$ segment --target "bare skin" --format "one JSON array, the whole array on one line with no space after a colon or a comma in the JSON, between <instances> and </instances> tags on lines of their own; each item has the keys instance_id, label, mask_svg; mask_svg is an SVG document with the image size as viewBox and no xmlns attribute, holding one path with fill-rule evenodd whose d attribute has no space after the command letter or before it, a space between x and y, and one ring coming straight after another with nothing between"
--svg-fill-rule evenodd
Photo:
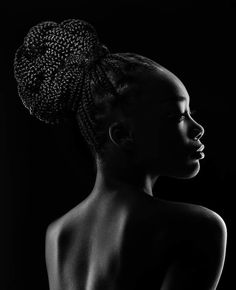
<instances>
[{"instance_id":1,"label":"bare skin","mask_svg":"<svg viewBox=\"0 0 236 290\"><path fill-rule=\"evenodd\" d=\"M136 76L143 92L133 118L128 120L120 113L114 114L115 118L109 129L110 138L105 161L97 160L97 175L94 187L90 195L81 203L61 218L50 225L46 235L46 259L50 290L133 290L144 289L179 290L190 289L213 290L217 287L223 267L225 255L227 233L225 224L221 217L210 209L197 205L166 201L153 197L152 188L160 175L178 178L193 178L200 170L200 158L192 155L201 145L200 139L205 131L189 114L189 97L184 85L171 73L157 64L156 72Z\"/></svg>"}]
</instances>

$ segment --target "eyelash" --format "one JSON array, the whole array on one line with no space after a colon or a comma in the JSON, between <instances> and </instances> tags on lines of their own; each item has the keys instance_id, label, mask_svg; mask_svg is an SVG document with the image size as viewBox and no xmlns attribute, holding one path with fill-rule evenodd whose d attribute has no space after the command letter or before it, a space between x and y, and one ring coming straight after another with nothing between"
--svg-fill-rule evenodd
<instances>
[{"instance_id":1,"label":"eyelash","mask_svg":"<svg viewBox=\"0 0 236 290\"><path fill-rule=\"evenodd\" d=\"M188 118L188 113L186 112L184 113L178 114L177 116L178 122L180 122L186 119L187 116ZM197 110L192 110L194 111L190 111L189 114L190 115L192 116L195 115L196 111Z\"/></svg>"},{"instance_id":2,"label":"eyelash","mask_svg":"<svg viewBox=\"0 0 236 290\"><path fill-rule=\"evenodd\" d=\"M187 116L188 118L188 113L186 112L182 114L181 113L181 118L179 119L184 120ZM195 115L196 111L197 110L192 110L194 111L189 111L189 115L191 116Z\"/></svg>"}]
</instances>

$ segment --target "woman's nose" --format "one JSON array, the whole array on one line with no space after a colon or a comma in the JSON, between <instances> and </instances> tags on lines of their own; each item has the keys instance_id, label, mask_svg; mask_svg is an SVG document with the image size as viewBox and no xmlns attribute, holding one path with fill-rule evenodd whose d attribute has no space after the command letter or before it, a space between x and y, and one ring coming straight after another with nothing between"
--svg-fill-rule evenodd
<instances>
[{"instance_id":1,"label":"woman's nose","mask_svg":"<svg viewBox=\"0 0 236 290\"><path fill-rule=\"evenodd\" d=\"M199 140L204 134L205 131L203 127L199 124L197 124L197 126L193 128L192 127L192 131L191 138L195 140Z\"/></svg>"}]
</instances>

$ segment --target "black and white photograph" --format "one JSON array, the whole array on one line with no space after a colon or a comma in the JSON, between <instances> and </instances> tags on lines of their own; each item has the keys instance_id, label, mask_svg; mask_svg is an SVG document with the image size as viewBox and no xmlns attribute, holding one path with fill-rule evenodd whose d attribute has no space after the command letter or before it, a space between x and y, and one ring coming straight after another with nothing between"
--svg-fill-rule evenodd
<instances>
[{"instance_id":1,"label":"black and white photograph","mask_svg":"<svg viewBox=\"0 0 236 290\"><path fill-rule=\"evenodd\" d=\"M80 0L76 1L4 2L1 19L0 148L1 236L0 289L5 290L226 290L234 289L235 229L236 212L234 199L235 157L235 61L236 9L234 0L217 1L131 0L110 1Z\"/></svg>"}]
</instances>

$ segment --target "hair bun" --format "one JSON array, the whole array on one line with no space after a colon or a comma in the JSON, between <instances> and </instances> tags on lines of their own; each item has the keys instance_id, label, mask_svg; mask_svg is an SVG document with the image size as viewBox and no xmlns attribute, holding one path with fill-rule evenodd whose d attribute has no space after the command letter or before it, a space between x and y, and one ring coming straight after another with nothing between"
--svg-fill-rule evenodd
<instances>
[{"instance_id":1,"label":"hair bun","mask_svg":"<svg viewBox=\"0 0 236 290\"><path fill-rule=\"evenodd\" d=\"M57 24L56 22L48 21L42 22L31 28L25 38L23 43L16 52L14 62L14 72L17 82L19 95L25 107L29 110L31 115L35 115L39 119L48 123L58 123L72 110L75 93L74 89L82 72L82 66L87 65L95 60L108 54L109 52L105 46L100 44L97 34L92 25L82 20L74 19L69 19Z\"/></svg>"}]
</instances>

